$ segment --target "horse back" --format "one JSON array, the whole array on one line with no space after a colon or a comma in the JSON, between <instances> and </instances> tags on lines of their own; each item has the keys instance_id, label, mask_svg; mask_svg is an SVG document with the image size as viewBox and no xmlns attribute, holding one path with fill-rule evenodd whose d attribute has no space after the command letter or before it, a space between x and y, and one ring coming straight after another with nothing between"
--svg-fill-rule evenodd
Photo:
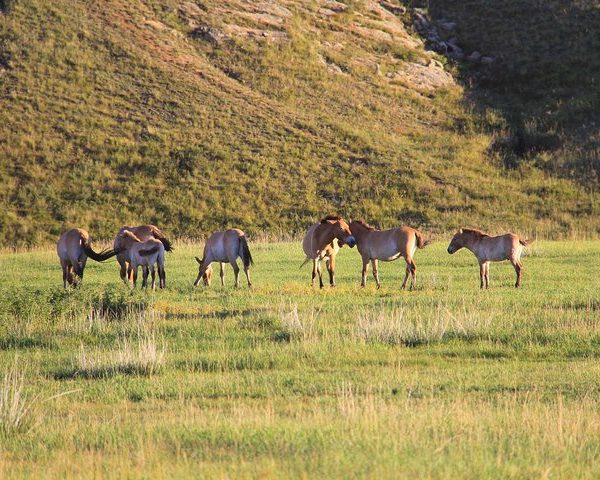
<instances>
[{"instance_id":1,"label":"horse back","mask_svg":"<svg viewBox=\"0 0 600 480\"><path fill-rule=\"evenodd\" d=\"M62 233L57 244L57 251L58 255L61 260L69 260L72 262L78 262L84 250L84 245L89 242L89 233L85 230L78 228L74 228Z\"/></svg>"}]
</instances>

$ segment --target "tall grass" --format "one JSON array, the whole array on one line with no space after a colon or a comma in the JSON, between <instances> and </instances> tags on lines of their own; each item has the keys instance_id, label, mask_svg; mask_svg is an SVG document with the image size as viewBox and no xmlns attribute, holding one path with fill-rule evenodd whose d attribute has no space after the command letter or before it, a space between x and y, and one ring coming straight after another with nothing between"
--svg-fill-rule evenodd
<instances>
[{"instance_id":1,"label":"tall grass","mask_svg":"<svg viewBox=\"0 0 600 480\"><path fill-rule=\"evenodd\" d=\"M360 311L357 316L353 331L354 337L363 341L387 343L397 345L413 346L438 342L451 338L468 338L474 335L484 335L489 332L492 321L491 317L477 311L468 311L464 305L462 309L451 309L440 301L434 309L419 309L403 306L390 308L383 305L375 309L371 308Z\"/></svg>"},{"instance_id":2,"label":"tall grass","mask_svg":"<svg viewBox=\"0 0 600 480\"><path fill-rule=\"evenodd\" d=\"M32 426L32 419L31 412L35 403L35 399L30 398L25 391L25 373L23 369L15 360L14 364L4 374L0 388L0 435L6 439L18 433L26 431Z\"/></svg>"}]
</instances>

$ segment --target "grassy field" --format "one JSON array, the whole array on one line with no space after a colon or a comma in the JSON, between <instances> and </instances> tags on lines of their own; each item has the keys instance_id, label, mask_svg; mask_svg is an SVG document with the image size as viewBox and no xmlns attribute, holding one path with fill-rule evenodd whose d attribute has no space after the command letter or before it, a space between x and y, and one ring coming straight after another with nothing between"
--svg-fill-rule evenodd
<instances>
[{"instance_id":1,"label":"grassy field","mask_svg":"<svg viewBox=\"0 0 600 480\"><path fill-rule=\"evenodd\" d=\"M491 266L492 289L482 292L478 289L478 268L472 254L462 251L450 257L442 241L417 253L418 287L414 292L399 291L404 266L399 262L381 265L382 288L376 291L372 278L365 289L360 289L360 260L355 250L343 249L339 255L338 288L321 290L309 288L310 269L297 269L303 258L298 243L253 243L253 289L233 289L231 269L226 272L226 287L192 288L200 246L179 245L167 261L167 291L131 292L119 282L116 263L88 264L83 287L69 293L62 290L60 268L52 250L0 255L3 272L0 294L0 377L0 477L198 478L315 477L358 478L597 478L600 474L600 364L600 282L598 274L600 242L535 242L524 262L523 289L514 290L514 273L508 263ZM14 405L28 406L20 424Z\"/></svg>"}]
</instances>

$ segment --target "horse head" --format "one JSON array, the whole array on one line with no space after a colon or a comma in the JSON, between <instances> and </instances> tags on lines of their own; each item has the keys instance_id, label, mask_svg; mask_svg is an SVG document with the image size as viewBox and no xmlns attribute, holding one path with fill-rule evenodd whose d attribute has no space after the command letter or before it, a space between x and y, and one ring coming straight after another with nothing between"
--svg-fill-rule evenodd
<instances>
[{"instance_id":1,"label":"horse head","mask_svg":"<svg viewBox=\"0 0 600 480\"><path fill-rule=\"evenodd\" d=\"M321 219L321 224L327 225L331 228L334 238L338 240L339 246L341 247L346 244L352 248L356 245L356 241L354 236L351 231L349 225L339 216L330 215Z\"/></svg>"}]
</instances>

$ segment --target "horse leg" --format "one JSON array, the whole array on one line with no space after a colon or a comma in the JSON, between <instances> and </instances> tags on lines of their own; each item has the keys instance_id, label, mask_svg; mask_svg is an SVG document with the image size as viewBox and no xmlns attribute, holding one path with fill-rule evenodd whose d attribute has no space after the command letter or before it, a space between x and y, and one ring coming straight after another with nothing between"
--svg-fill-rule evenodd
<instances>
[{"instance_id":1,"label":"horse leg","mask_svg":"<svg viewBox=\"0 0 600 480\"><path fill-rule=\"evenodd\" d=\"M317 271L319 278L319 285L321 289L324 287L322 276L321 260L317 260Z\"/></svg>"},{"instance_id":2,"label":"horse leg","mask_svg":"<svg viewBox=\"0 0 600 480\"><path fill-rule=\"evenodd\" d=\"M512 262L517 276L515 286L517 288L520 286L522 274L522 266L519 260L515 261L517 262Z\"/></svg>"},{"instance_id":3,"label":"horse leg","mask_svg":"<svg viewBox=\"0 0 600 480\"><path fill-rule=\"evenodd\" d=\"M327 260L326 264L329 275L330 281L330 287L335 287L335 271L334 273L335 265L335 258L336 257L332 256Z\"/></svg>"},{"instance_id":4,"label":"horse leg","mask_svg":"<svg viewBox=\"0 0 600 480\"><path fill-rule=\"evenodd\" d=\"M369 258L363 257L362 277L361 280L361 287L365 287L366 285L369 262Z\"/></svg>"},{"instance_id":5,"label":"horse leg","mask_svg":"<svg viewBox=\"0 0 600 480\"><path fill-rule=\"evenodd\" d=\"M489 283L490 285L489 276L489 270L490 262L486 262L484 268L485 266L485 277L486 289L489 289Z\"/></svg>"},{"instance_id":6,"label":"horse leg","mask_svg":"<svg viewBox=\"0 0 600 480\"><path fill-rule=\"evenodd\" d=\"M416 265L413 259L411 258L410 257L410 262L408 265L410 269L411 277L411 281L410 290L412 291L414 288L416 284Z\"/></svg>"},{"instance_id":7,"label":"horse leg","mask_svg":"<svg viewBox=\"0 0 600 480\"><path fill-rule=\"evenodd\" d=\"M152 282L151 286L152 290L155 290L156 286L155 278L156 276L156 271L155 266L156 265L152 264L151 269L151 274Z\"/></svg>"},{"instance_id":8,"label":"horse leg","mask_svg":"<svg viewBox=\"0 0 600 480\"><path fill-rule=\"evenodd\" d=\"M372 269L372 273L376 283L378 290L381 286L381 284L379 279L378 270L378 260L376 259L372 259L371 261Z\"/></svg>"},{"instance_id":9,"label":"horse leg","mask_svg":"<svg viewBox=\"0 0 600 480\"><path fill-rule=\"evenodd\" d=\"M68 283L71 287L75 285L75 274L73 265L70 262L67 266L67 279Z\"/></svg>"},{"instance_id":10,"label":"horse leg","mask_svg":"<svg viewBox=\"0 0 600 480\"><path fill-rule=\"evenodd\" d=\"M249 289L252 285L250 280L249 271L249 266L245 265L244 266L244 270L246 277Z\"/></svg>"},{"instance_id":11,"label":"horse leg","mask_svg":"<svg viewBox=\"0 0 600 480\"><path fill-rule=\"evenodd\" d=\"M235 288L238 288L239 286L239 272L240 270L236 260L234 260L230 262L232 267L234 271L235 282L234 283Z\"/></svg>"},{"instance_id":12,"label":"horse leg","mask_svg":"<svg viewBox=\"0 0 600 480\"><path fill-rule=\"evenodd\" d=\"M69 278L68 273L68 269L66 261L63 261L61 258L61 264L63 275L63 285L66 290L67 287L69 282L68 279Z\"/></svg>"},{"instance_id":13,"label":"horse leg","mask_svg":"<svg viewBox=\"0 0 600 480\"><path fill-rule=\"evenodd\" d=\"M142 287L143 289L147 288L147 282L149 273L149 269L147 265L143 265L142 268L143 277L142 278Z\"/></svg>"},{"instance_id":14,"label":"horse leg","mask_svg":"<svg viewBox=\"0 0 600 480\"><path fill-rule=\"evenodd\" d=\"M485 284L486 267L484 262L480 262L480 289L483 289Z\"/></svg>"},{"instance_id":15,"label":"horse leg","mask_svg":"<svg viewBox=\"0 0 600 480\"><path fill-rule=\"evenodd\" d=\"M407 257L405 257L406 265L405 273L405 277L401 287L403 290L406 288L406 283L407 285L408 278L411 273L411 269L409 261Z\"/></svg>"},{"instance_id":16,"label":"horse leg","mask_svg":"<svg viewBox=\"0 0 600 480\"><path fill-rule=\"evenodd\" d=\"M125 284L129 283L128 282L128 263L125 261L118 260L119 262L120 268L120 272L119 270L120 277Z\"/></svg>"},{"instance_id":17,"label":"horse leg","mask_svg":"<svg viewBox=\"0 0 600 480\"><path fill-rule=\"evenodd\" d=\"M317 259L313 259L313 265L311 283L311 287L314 287L315 278L317 274Z\"/></svg>"},{"instance_id":18,"label":"horse leg","mask_svg":"<svg viewBox=\"0 0 600 480\"><path fill-rule=\"evenodd\" d=\"M220 278L221 286L223 287L224 285L225 267L223 262L221 262L219 263L220 267Z\"/></svg>"},{"instance_id":19,"label":"horse leg","mask_svg":"<svg viewBox=\"0 0 600 480\"><path fill-rule=\"evenodd\" d=\"M131 263L129 263L126 268L127 268L127 281L128 283L133 281L134 276L133 273L133 267ZM137 271L137 268L136 269Z\"/></svg>"},{"instance_id":20,"label":"horse leg","mask_svg":"<svg viewBox=\"0 0 600 480\"><path fill-rule=\"evenodd\" d=\"M166 272L164 264L164 257L160 258L159 257L158 264L159 284L159 288L163 289L166 288Z\"/></svg>"},{"instance_id":21,"label":"horse leg","mask_svg":"<svg viewBox=\"0 0 600 480\"><path fill-rule=\"evenodd\" d=\"M130 267L132 271L132 278L133 288L136 288L137 284L138 266L135 266L135 269L134 267L130 265Z\"/></svg>"}]
</instances>

